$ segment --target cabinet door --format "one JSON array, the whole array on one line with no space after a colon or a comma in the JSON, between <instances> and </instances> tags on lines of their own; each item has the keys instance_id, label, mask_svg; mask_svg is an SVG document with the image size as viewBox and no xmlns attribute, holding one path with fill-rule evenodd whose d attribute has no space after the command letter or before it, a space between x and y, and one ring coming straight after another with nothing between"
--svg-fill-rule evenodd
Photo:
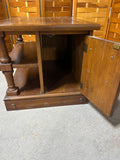
<instances>
[{"instance_id":1,"label":"cabinet door","mask_svg":"<svg viewBox=\"0 0 120 160\"><path fill-rule=\"evenodd\" d=\"M85 41L85 46L83 56L83 60L81 78L81 82L80 87L81 93L85 96L98 108L108 116L110 115L114 101L115 100L120 80L120 43L116 43L111 41L106 40L90 36L86 36Z\"/></svg>"}]
</instances>

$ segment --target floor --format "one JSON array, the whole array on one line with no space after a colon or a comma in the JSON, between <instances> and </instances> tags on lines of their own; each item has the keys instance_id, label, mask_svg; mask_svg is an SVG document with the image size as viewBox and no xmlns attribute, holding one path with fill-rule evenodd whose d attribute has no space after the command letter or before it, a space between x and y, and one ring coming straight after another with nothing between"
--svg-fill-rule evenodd
<instances>
[{"instance_id":1,"label":"floor","mask_svg":"<svg viewBox=\"0 0 120 160\"><path fill-rule=\"evenodd\" d=\"M5 106L3 100L7 86L4 76L0 72L0 160L120 160L120 102L116 103L116 108L114 113L111 118L107 118L97 110L95 108L92 104L80 105L76 105L60 107L56 107L37 109L30 110L12 111L6 111Z\"/></svg>"}]
</instances>

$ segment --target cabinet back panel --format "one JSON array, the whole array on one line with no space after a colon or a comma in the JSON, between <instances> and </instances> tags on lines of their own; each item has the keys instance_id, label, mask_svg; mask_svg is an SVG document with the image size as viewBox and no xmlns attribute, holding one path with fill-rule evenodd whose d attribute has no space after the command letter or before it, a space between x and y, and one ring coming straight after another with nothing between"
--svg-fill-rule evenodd
<instances>
[{"instance_id":1,"label":"cabinet back panel","mask_svg":"<svg viewBox=\"0 0 120 160\"><path fill-rule=\"evenodd\" d=\"M60 60L64 58L65 54L67 54L67 36L65 35L43 35L42 38L42 59L45 60Z\"/></svg>"}]
</instances>

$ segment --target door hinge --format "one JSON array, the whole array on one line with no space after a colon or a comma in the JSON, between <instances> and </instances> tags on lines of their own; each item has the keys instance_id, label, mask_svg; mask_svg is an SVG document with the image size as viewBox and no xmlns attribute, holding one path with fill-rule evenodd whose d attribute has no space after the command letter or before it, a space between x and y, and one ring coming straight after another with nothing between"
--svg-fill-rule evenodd
<instances>
[{"instance_id":1,"label":"door hinge","mask_svg":"<svg viewBox=\"0 0 120 160\"><path fill-rule=\"evenodd\" d=\"M88 44L86 42L84 45L84 52L87 52L88 46Z\"/></svg>"},{"instance_id":2,"label":"door hinge","mask_svg":"<svg viewBox=\"0 0 120 160\"><path fill-rule=\"evenodd\" d=\"M80 82L80 87L82 90L83 86L83 82Z\"/></svg>"},{"instance_id":3,"label":"door hinge","mask_svg":"<svg viewBox=\"0 0 120 160\"><path fill-rule=\"evenodd\" d=\"M113 47L113 49L120 50L120 44L114 44Z\"/></svg>"}]
</instances>

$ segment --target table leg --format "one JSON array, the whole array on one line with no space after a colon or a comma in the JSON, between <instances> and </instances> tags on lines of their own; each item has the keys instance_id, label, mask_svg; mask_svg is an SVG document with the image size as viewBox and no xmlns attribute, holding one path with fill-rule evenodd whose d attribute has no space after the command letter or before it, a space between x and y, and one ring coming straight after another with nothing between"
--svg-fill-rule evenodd
<instances>
[{"instance_id":1,"label":"table leg","mask_svg":"<svg viewBox=\"0 0 120 160\"><path fill-rule=\"evenodd\" d=\"M0 68L4 75L5 75L8 86L7 93L7 95L11 96L13 95L17 95L18 93L18 87L16 87L14 82L13 75L13 70L10 58L8 54L4 39L5 37L3 33L0 33Z\"/></svg>"}]
</instances>

